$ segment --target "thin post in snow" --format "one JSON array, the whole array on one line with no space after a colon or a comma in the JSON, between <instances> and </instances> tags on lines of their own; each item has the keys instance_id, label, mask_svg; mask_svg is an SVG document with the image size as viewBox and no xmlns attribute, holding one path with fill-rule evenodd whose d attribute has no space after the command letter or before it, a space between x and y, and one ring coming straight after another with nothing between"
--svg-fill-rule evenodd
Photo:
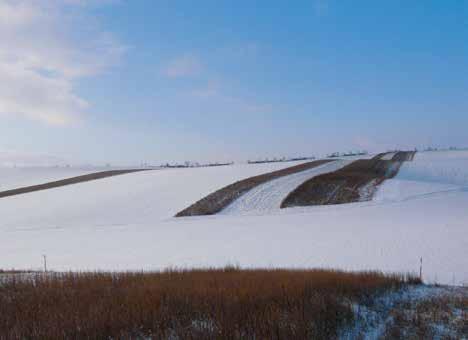
<instances>
[{"instance_id":1,"label":"thin post in snow","mask_svg":"<svg viewBox=\"0 0 468 340\"><path fill-rule=\"evenodd\" d=\"M424 258L420 257L420 265L419 276L421 283L422 281L422 273L423 259Z\"/></svg>"},{"instance_id":2,"label":"thin post in snow","mask_svg":"<svg viewBox=\"0 0 468 340\"><path fill-rule=\"evenodd\" d=\"M44 272L47 272L47 257L46 255L42 255L43 258Z\"/></svg>"}]
</instances>

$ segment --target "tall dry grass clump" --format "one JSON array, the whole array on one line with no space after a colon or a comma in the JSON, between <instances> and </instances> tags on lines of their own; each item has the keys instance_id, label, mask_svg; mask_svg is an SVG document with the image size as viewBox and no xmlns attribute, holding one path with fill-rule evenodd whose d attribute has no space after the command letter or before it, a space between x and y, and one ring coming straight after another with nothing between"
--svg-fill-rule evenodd
<instances>
[{"instance_id":1,"label":"tall dry grass clump","mask_svg":"<svg viewBox=\"0 0 468 340\"><path fill-rule=\"evenodd\" d=\"M352 302L371 303L375 296L410 283L418 283L415 278L400 276L385 276L376 272L355 273L321 270L241 270L234 267L222 270L203 270L169 271L157 273L74 273L39 275L23 279L9 279L0 285L0 339L75 339L79 338L102 339L140 338L205 339L334 339L340 329L352 323L354 316L351 306Z\"/></svg>"}]
</instances>

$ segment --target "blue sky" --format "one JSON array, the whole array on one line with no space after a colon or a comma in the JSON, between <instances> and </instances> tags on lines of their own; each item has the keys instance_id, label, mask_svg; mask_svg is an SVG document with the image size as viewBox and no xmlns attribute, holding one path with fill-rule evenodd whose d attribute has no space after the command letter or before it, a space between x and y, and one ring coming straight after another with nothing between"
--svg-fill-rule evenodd
<instances>
[{"instance_id":1,"label":"blue sky","mask_svg":"<svg viewBox=\"0 0 468 340\"><path fill-rule=\"evenodd\" d=\"M0 0L0 38L9 38L0 47L0 149L5 155L37 155L52 156L71 162L129 164L141 162L231 160L278 156L321 155L329 152L362 149L373 151L428 146L468 146L468 3L463 1L354 1L347 0L267 1L197 1L157 0L46 0L40 5L31 0Z\"/></svg>"}]
</instances>

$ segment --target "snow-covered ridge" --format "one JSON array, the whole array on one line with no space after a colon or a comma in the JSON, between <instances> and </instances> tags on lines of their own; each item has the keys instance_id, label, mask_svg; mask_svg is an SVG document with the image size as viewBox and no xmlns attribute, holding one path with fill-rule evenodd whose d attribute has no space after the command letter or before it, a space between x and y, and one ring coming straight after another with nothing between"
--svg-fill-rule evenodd
<instances>
[{"instance_id":1,"label":"snow-covered ridge","mask_svg":"<svg viewBox=\"0 0 468 340\"><path fill-rule=\"evenodd\" d=\"M405 162L395 178L384 182L378 190L374 199L377 201L393 201L404 200L414 198L420 198L429 195L468 189L468 151L433 151L429 152L418 152L412 162Z\"/></svg>"},{"instance_id":2,"label":"snow-covered ridge","mask_svg":"<svg viewBox=\"0 0 468 340\"><path fill-rule=\"evenodd\" d=\"M452 151L448 152L435 151L431 152L425 152L417 153L414 162L405 164L401 169L397 177L399 179L423 181L426 182L450 184L464 186L468 186L468 151Z\"/></svg>"}]
</instances>

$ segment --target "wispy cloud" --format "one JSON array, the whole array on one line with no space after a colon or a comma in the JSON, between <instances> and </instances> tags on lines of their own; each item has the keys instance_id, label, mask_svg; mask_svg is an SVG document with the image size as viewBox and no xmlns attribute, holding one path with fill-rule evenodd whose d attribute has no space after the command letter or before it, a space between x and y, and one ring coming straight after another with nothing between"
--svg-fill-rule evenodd
<instances>
[{"instance_id":1,"label":"wispy cloud","mask_svg":"<svg viewBox=\"0 0 468 340\"><path fill-rule=\"evenodd\" d=\"M35 120L54 125L65 125L77 120L89 105L84 99L79 97L74 90L75 81L80 78L96 75L118 62L125 49L111 34L97 27L84 15L75 15L79 11L83 11L83 6L107 2L103 0L46 0L42 1L28 0L8 0L0 2L0 115L13 115ZM80 35L76 34L76 27L87 27L86 31L80 28Z\"/></svg>"},{"instance_id":2,"label":"wispy cloud","mask_svg":"<svg viewBox=\"0 0 468 340\"><path fill-rule=\"evenodd\" d=\"M188 111L200 112L203 111L207 115L229 116L236 115L267 114L275 111L272 105L259 102L257 99L237 93L227 89L229 82L220 72L207 66L211 63L197 56L203 55L203 53L191 52L174 59L168 63L164 69L164 73L167 77L174 78L186 78L197 76L196 80L192 79L188 79L188 83L193 88L187 92L186 85L179 95L185 97L185 103L190 103ZM233 45L215 49L210 54L211 58L213 55L222 60L227 60L240 63L247 58L255 57L259 51L259 46L251 42L249 43Z\"/></svg>"},{"instance_id":3,"label":"wispy cloud","mask_svg":"<svg viewBox=\"0 0 468 340\"><path fill-rule=\"evenodd\" d=\"M192 55L183 55L185 56L178 57L173 60L169 62L163 70L163 72L167 77L174 78L178 78L192 76L199 74L202 70L202 64L198 58Z\"/></svg>"}]
</instances>

